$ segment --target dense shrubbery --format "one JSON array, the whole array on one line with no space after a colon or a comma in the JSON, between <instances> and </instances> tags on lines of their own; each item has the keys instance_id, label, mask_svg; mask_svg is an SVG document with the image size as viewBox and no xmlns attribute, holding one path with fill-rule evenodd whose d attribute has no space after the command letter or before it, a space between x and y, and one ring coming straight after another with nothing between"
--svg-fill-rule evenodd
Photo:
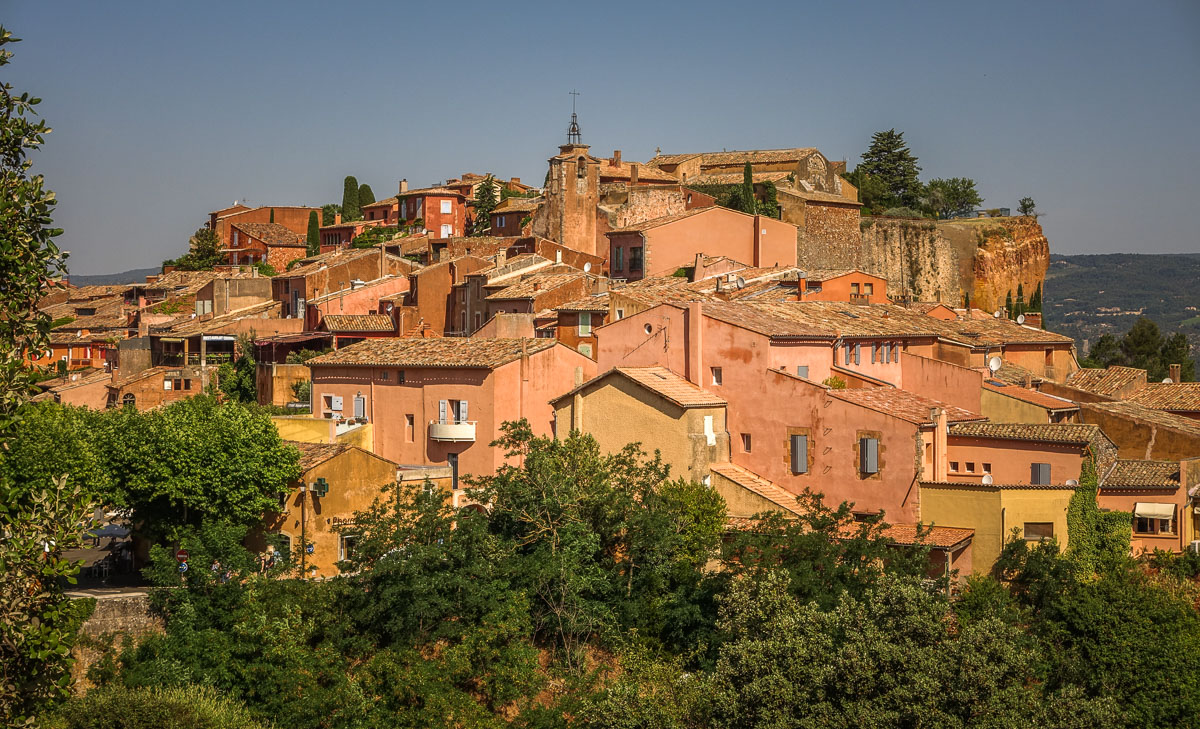
<instances>
[{"instance_id":1,"label":"dense shrubbery","mask_svg":"<svg viewBox=\"0 0 1200 729\"><path fill-rule=\"evenodd\" d=\"M516 464L471 484L490 510L452 510L446 493L429 485L395 485L355 521L359 540L342 576L325 582L306 582L244 568L227 583L203 573L157 596L168 630L108 656L90 674L103 688L95 702L171 689L179 696L208 685L251 720L285 726L362 727L668 727L915 726L988 727L1195 726L1200 706L1200 629L1190 584L1170 575L1189 571L1162 557L1159 576L1146 576L1127 558L1090 566L1048 544L1032 547L1015 540L1006 548L996 577L972 578L959 599L946 598L947 582L925 580L926 550L897 551L883 535L881 519L857 521L846 504L831 510L812 494L803 495L804 518L764 515L728 533L723 502L711 489L670 478L664 465L633 448L605 456L590 437L575 435L561 441L534 438L525 423L509 424L501 443ZM193 552L236 561L239 531L209 528L188 545Z\"/></svg>"}]
</instances>

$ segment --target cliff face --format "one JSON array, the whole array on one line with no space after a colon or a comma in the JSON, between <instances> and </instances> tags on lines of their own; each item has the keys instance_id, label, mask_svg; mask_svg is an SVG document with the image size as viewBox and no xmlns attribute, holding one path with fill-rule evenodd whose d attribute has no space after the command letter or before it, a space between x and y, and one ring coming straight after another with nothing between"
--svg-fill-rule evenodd
<instances>
[{"instance_id":1,"label":"cliff face","mask_svg":"<svg viewBox=\"0 0 1200 729\"><path fill-rule=\"evenodd\" d=\"M799 263L810 268L857 268L888 278L890 296L897 299L905 292L910 292L914 300L943 302L953 306L962 306L965 293L969 293L972 306L988 310L1002 307L1010 290L1016 296L1018 284L1022 284L1027 302L1044 277L1049 261L1048 242L1035 219L1015 217L945 222L863 218L860 238L848 244L819 239L801 230L798 238Z\"/></svg>"}]
</instances>

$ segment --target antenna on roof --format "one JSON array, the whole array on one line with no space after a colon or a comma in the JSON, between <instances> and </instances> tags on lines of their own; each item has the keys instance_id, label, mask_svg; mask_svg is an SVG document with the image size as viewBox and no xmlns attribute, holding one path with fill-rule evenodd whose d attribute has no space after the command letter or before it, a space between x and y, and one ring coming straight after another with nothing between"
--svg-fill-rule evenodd
<instances>
[{"instance_id":1,"label":"antenna on roof","mask_svg":"<svg viewBox=\"0 0 1200 729\"><path fill-rule=\"evenodd\" d=\"M1000 368L1002 364L1002 359L998 356L994 356L989 359L988 364L988 368L993 374L997 372Z\"/></svg>"}]
</instances>

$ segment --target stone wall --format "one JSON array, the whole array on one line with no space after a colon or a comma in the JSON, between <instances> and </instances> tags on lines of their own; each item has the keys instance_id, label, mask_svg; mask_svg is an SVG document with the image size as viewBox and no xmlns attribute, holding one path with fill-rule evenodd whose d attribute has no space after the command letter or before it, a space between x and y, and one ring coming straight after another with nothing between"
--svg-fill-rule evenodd
<instances>
[{"instance_id":1,"label":"stone wall","mask_svg":"<svg viewBox=\"0 0 1200 729\"><path fill-rule=\"evenodd\" d=\"M71 652L76 661L72 667L72 677L75 691L82 694L91 686L86 677L90 667L103 657L109 645L119 648L125 641L136 640L145 635L164 632L165 626L161 617L153 611L147 594L139 592L95 596L95 609L81 628L81 637Z\"/></svg>"}]
</instances>

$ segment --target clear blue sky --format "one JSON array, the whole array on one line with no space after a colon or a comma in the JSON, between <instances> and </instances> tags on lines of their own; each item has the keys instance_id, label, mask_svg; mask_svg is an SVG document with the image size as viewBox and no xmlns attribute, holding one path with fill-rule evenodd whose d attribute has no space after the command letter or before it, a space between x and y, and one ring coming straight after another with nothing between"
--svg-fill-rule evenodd
<instances>
[{"instance_id":1,"label":"clear blue sky","mask_svg":"<svg viewBox=\"0 0 1200 729\"><path fill-rule=\"evenodd\" d=\"M853 166L875 130L901 129L923 168L922 177L973 176L988 206L1011 206L1025 194L1037 199L1054 253L1200 252L1195 216L1200 145L1200 4L1193 2L823 3L560 3L176 2L0 0L4 25L23 39L7 72L15 86L44 98L41 111L54 130L35 162L60 200L57 217L73 273L94 274L151 266L180 254L209 211L243 198L254 204L319 204L340 200L343 176L353 174L384 198L402 177L419 186L474 170L541 183L548 158L564 138L573 87L578 89L583 140L604 156L619 147L626 159L647 160L658 146L665 152L812 146Z\"/></svg>"}]
</instances>

